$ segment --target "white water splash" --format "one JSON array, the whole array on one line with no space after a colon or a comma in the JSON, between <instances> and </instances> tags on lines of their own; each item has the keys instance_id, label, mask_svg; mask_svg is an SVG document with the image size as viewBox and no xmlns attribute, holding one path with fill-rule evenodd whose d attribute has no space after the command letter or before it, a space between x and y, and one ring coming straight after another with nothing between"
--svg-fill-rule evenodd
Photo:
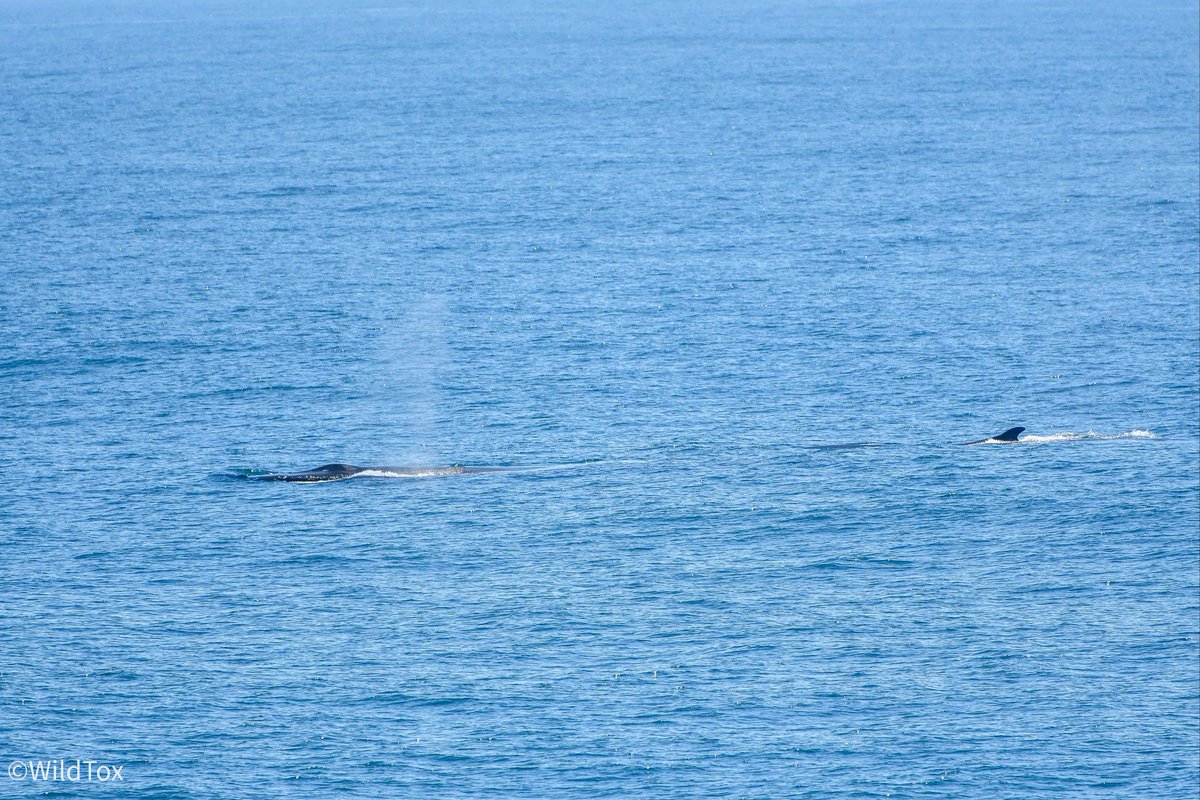
<instances>
[{"instance_id":1,"label":"white water splash","mask_svg":"<svg viewBox=\"0 0 1200 800\"><path fill-rule=\"evenodd\" d=\"M1144 439L1156 439L1160 437L1148 430L1136 429L1130 431L1119 433L1100 433L1090 430L1086 433L1070 432L1063 432L1045 435L1032 434L1021 437L1019 443L1050 443L1091 440Z\"/></svg>"},{"instance_id":2,"label":"white water splash","mask_svg":"<svg viewBox=\"0 0 1200 800\"><path fill-rule=\"evenodd\" d=\"M439 467L417 468L388 468L365 469L348 477L415 478L439 477L462 474L464 470L459 467Z\"/></svg>"}]
</instances>

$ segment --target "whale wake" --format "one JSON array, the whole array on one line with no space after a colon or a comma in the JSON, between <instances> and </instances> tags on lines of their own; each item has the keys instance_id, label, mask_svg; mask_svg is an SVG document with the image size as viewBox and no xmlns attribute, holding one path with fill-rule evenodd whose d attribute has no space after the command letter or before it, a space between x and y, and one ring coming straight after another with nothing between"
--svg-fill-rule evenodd
<instances>
[{"instance_id":1,"label":"whale wake","mask_svg":"<svg viewBox=\"0 0 1200 800\"><path fill-rule=\"evenodd\" d=\"M235 470L233 474L238 477L267 481L277 481L293 483L320 483L364 477L402 479L430 478L463 475L497 473L527 473L575 469L592 462L528 466L476 466L456 465L434 466L359 466L339 463L327 464L313 469L296 472L277 472L261 470Z\"/></svg>"}]
</instances>

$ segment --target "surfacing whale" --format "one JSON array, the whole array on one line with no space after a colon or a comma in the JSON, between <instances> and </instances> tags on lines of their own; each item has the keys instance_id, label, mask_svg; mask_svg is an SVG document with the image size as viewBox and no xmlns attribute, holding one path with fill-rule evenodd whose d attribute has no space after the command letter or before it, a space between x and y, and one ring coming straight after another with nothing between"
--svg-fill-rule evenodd
<instances>
[{"instance_id":1,"label":"surfacing whale","mask_svg":"<svg viewBox=\"0 0 1200 800\"><path fill-rule=\"evenodd\" d=\"M965 445L971 445L987 443L1017 443L1019 435L1027 429L1023 427L1013 427L1000 434L990 437L978 440L962 443Z\"/></svg>"},{"instance_id":2,"label":"surfacing whale","mask_svg":"<svg viewBox=\"0 0 1200 800\"><path fill-rule=\"evenodd\" d=\"M347 464L334 463L308 470L291 473L267 473L247 476L262 480L281 481L299 483L314 483L341 480L358 476L369 477L435 477L466 474L475 474L510 471L515 468L497 467L475 467L458 465L426 467L365 467Z\"/></svg>"}]
</instances>

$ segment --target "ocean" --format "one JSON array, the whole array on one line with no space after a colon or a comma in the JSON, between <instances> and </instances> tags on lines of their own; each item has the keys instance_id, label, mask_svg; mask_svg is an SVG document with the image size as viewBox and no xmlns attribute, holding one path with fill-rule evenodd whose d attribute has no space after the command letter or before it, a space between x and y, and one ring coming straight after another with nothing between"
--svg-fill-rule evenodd
<instances>
[{"instance_id":1,"label":"ocean","mask_svg":"<svg viewBox=\"0 0 1200 800\"><path fill-rule=\"evenodd\" d=\"M261 798L1194 798L1200 789L1200 14L1194 2L977 2L865 0L629 2L5 0L0 7L0 751L0 797ZM251 479L332 463L416 469L313 484ZM962 446L1014 426L1027 428L1017 443Z\"/></svg>"}]
</instances>

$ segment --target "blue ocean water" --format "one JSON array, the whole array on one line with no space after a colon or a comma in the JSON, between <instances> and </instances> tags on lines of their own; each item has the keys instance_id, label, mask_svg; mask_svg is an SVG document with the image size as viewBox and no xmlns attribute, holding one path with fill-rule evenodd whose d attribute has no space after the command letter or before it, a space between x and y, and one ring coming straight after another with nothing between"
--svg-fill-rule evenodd
<instances>
[{"instance_id":1,"label":"blue ocean water","mask_svg":"<svg viewBox=\"0 0 1200 800\"><path fill-rule=\"evenodd\" d=\"M69 782L0 775L0 796L183 798L715 797L1184 798L1200 791L1200 24L1194 2L490 2L17 2L0 4L0 753L6 763L80 758L123 767L121 781ZM304 469L324 464L574 466L557 470L299 485L239 479L243 471ZM1016 425L1029 428L1018 445L958 446Z\"/></svg>"}]
</instances>

